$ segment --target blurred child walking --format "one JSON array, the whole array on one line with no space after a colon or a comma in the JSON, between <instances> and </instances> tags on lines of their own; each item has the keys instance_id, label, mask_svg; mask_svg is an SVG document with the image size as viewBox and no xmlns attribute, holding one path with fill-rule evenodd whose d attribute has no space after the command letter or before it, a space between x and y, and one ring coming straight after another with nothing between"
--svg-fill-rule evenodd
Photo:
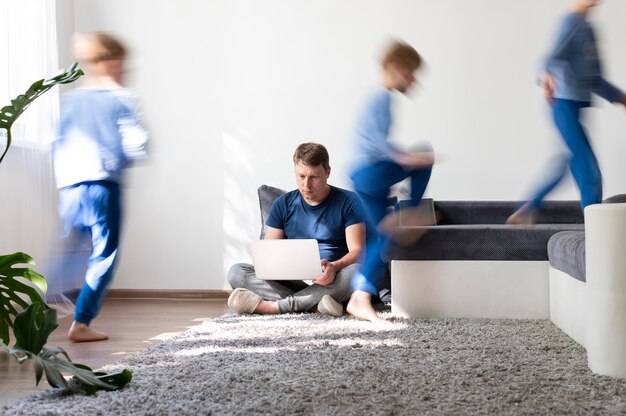
<instances>
[{"instance_id":1,"label":"blurred child walking","mask_svg":"<svg viewBox=\"0 0 626 416\"><path fill-rule=\"evenodd\" d=\"M603 78L602 67L595 34L593 28L586 18L591 10L600 0L573 0L571 11L563 17L557 31L555 40L548 54L540 81L543 93L551 108L554 122L569 152L564 158L563 162L556 163L552 168L553 172L545 183L541 185L530 199L508 218L507 224L533 224L535 215L544 197L561 182L569 168L580 191L582 208L602 201L602 177L599 165L581 121L581 110L591 106L591 92L611 102L626 105L626 95Z\"/></svg>"},{"instance_id":2,"label":"blurred child walking","mask_svg":"<svg viewBox=\"0 0 626 416\"><path fill-rule=\"evenodd\" d=\"M59 211L67 236L75 228L88 230L91 234L92 252L89 258L84 283L77 301L74 320L67 337L74 342L98 341L108 339L107 335L93 329L90 325L100 309L113 275L118 252L121 221L121 184L123 177L123 170L136 160L144 158L148 134L138 118L136 100L129 90L122 87L126 49L119 40L106 33L75 34L73 41L73 52L85 74L80 87L64 94L61 104L61 113L57 136L52 150L56 182L59 190Z\"/></svg>"}]
</instances>

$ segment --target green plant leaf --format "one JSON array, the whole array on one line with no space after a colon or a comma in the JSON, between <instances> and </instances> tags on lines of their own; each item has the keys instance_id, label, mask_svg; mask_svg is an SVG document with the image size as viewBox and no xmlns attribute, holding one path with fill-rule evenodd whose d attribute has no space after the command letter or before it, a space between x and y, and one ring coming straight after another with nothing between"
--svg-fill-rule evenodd
<instances>
[{"instance_id":1,"label":"green plant leaf","mask_svg":"<svg viewBox=\"0 0 626 416\"><path fill-rule=\"evenodd\" d=\"M15 347L28 351L34 354L39 354L42 350L49 336L58 326L56 310L50 308L42 302L35 302L27 307L27 309L17 315L14 322L13 330L15 338Z\"/></svg>"},{"instance_id":2,"label":"green plant leaf","mask_svg":"<svg viewBox=\"0 0 626 416\"><path fill-rule=\"evenodd\" d=\"M69 356L65 350L60 347L55 347L53 348L43 348L42 353L41 351L40 355L42 358L47 359L56 355L60 354L64 355L66 360L71 362L71 360Z\"/></svg>"},{"instance_id":3,"label":"green plant leaf","mask_svg":"<svg viewBox=\"0 0 626 416\"><path fill-rule=\"evenodd\" d=\"M16 342L14 346L10 349L10 353L21 363L30 359L35 370L37 385L44 374L49 384L56 388L67 388L68 384L62 373L68 373L72 375L75 381L84 387L88 394L93 394L99 390L113 390L121 388L128 384L132 378L132 373L126 369L117 373L95 373L86 365L72 363L66 351L59 347L51 348L44 347L48 337L58 326L55 310L40 302L36 302L30 305L22 312L18 314L15 320L14 331Z\"/></svg>"},{"instance_id":4,"label":"green plant leaf","mask_svg":"<svg viewBox=\"0 0 626 416\"><path fill-rule=\"evenodd\" d=\"M97 377L91 369L80 368L83 366L75 365L74 363L55 358L53 358L46 362L52 363L56 369L73 375L75 380L84 387L89 394L93 394L96 390L115 390L120 387L106 382Z\"/></svg>"},{"instance_id":5,"label":"green plant leaf","mask_svg":"<svg viewBox=\"0 0 626 416\"><path fill-rule=\"evenodd\" d=\"M10 354L14 356L20 365L23 361L24 361L30 358L29 356L29 352L22 349L21 348L11 347L9 350Z\"/></svg>"},{"instance_id":6,"label":"green plant leaf","mask_svg":"<svg viewBox=\"0 0 626 416\"><path fill-rule=\"evenodd\" d=\"M45 369L45 363L43 359L37 355L29 351L23 349L19 347L12 347L9 351L11 355L15 357L18 363L21 364L27 360L31 360L33 367L35 371L36 381L36 385L38 385L41 379Z\"/></svg>"},{"instance_id":7,"label":"green plant leaf","mask_svg":"<svg viewBox=\"0 0 626 416\"><path fill-rule=\"evenodd\" d=\"M100 389L109 390L114 390L122 388L132 381L132 372L127 369L114 373L98 372L93 372L91 368L83 364L68 362L70 361L54 360L55 365L64 371L74 375L75 381L82 385L82 386L90 396Z\"/></svg>"},{"instance_id":8,"label":"green plant leaf","mask_svg":"<svg viewBox=\"0 0 626 416\"><path fill-rule=\"evenodd\" d=\"M8 321L4 319L4 315L0 320L0 341L0 345L1 343L3 348L7 349L8 347L3 341L4 341L8 342L10 338L9 334L10 320ZM8 317L8 312L7 315Z\"/></svg>"},{"instance_id":9,"label":"green plant leaf","mask_svg":"<svg viewBox=\"0 0 626 416\"><path fill-rule=\"evenodd\" d=\"M32 258L28 255L21 252L0 256L0 340L4 343L8 345L10 340L9 329L13 327L14 320L18 313L18 309L24 309L30 304L37 302L43 303L42 294L45 294L47 287L47 283L44 277L37 273L30 267L19 267L19 265L26 265L31 266L35 264ZM26 284L22 279L33 284L35 287Z\"/></svg>"},{"instance_id":10,"label":"green plant leaf","mask_svg":"<svg viewBox=\"0 0 626 416\"><path fill-rule=\"evenodd\" d=\"M33 366L35 370L36 376L36 385L38 385L42 377L44 369L43 360L36 356L34 356L33 362ZM33 354L28 354L29 358L33 358Z\"/></svg>"},{"instance_id":11,"label":"green plant leaf","mask_svg":"<svg viewBox=\"0 0 626 416\"><path fill-rule=\"evenodd\" d=\"M47 380L50 385L55 388L68 388L68 384L62 373L64 367L57 365L57 360L45 360L38 356L37 359L40 359L43 364L46 377Z\"/></svg>"},{"instance_id":12,"label":"green plant leaf","mask_svg":"<svg viewBox=\"0 0 626 416\"><path fill-rule=\"evenodd\" d=\"M0 156L0 164L11 146L11 128L13 124L17 119L28 107L35 99L42 95L54 86L58 84L66 84L74 81L84 74L75 61L72 65L52 78L39 80L33 83L25 93L20 95L11 101L11 105L3 107L0 111L0 128L7 129L7 141L6 146L3 152Z\"/></svg>"},{"instance_id":13,"label":"green plant leaf","mask_svg":"<svg viewBox=\"0 0 626 416\"><path fill-rule=\"evenodd\" d=\"M115 386L121 388L128 384L132 379L133 375L131 371L127 369L121 371L116 373L111 373L95 372L96 376L101 380L107 383Z\"/></svg>"}]
</instances>

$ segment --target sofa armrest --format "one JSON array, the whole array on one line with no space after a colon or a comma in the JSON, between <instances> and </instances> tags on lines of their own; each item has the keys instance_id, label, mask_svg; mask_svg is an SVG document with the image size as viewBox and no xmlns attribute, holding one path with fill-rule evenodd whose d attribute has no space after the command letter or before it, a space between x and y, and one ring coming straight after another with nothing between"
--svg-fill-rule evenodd
<instances>
[{"instance_id":1,"label":"sofa armrest","mask_svg":"<svg viewBox=\"0 0 626 416\"><path fill-rule=\"evenodd\" d=\"M594 272L586 281L590 288L626 294L626 202L617 204L597 204L586 207L585 213L587 272Z\"/></svg>"},{"instance_id":2,"label":"sofa armrest","mask_svg":"<svg viewBox=\"0 0 626 416\"><path fill-rule=\"evenodd\" d=\"M596 373L619 377L626 377L626 305L626 202L615 204L598 204L585 207L585 230L586 272L588 309L587 320L587 346L589 367Z\"/></svg>"}]
</instances>

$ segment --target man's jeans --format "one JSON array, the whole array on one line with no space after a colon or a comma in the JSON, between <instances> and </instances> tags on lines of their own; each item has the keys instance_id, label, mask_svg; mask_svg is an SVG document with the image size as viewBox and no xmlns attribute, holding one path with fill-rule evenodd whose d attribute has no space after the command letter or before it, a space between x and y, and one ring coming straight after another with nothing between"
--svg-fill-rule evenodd
<instances>
[{"instance_id":1,"label":"man's jeans","mask_svg":"<svg viewBox=\"0 0 626 416\"><path fill-rule=\"evenodd\" d=\"M244 288L260 296L266 300L277 301L280 313L299 312L308 312L315 308L324 295L328 295L338 302L343 302L349 299L351 295L350 285L352 277L359 268L359 264L353 264L344 268L338 272L332 284L324 286L315 284L309 285L303 281L274 281L262 280L256 277L254 266L250 264L238 263L229 268L228 281L232 288Z\"/></svg>"}]
</instances>

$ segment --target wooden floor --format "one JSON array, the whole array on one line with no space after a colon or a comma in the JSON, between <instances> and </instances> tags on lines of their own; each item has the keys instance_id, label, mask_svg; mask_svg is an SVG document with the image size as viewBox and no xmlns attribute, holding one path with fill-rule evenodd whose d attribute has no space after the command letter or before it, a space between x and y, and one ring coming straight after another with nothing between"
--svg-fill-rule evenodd
<instances>
[{"instance_id":1,"label":"wooden floor","mask_svg":"<svg viewBox=\"0 0 626 416\"><path fill-rule=\"evenodd\" d=\"M92 324L94 328L109 335L110 339L106 341L74 344L67 340L66 335L72 320L71 315L59 320L59 326L48 340L47 347L58 346L66 350L73 361L90 366L94 370L117 361L140 350L184 331L188 328L222 315L228 310L226 300L168 299L107 299L100 314ZM31 393L49 388L44 376L39 386L35 386L35 374L29 361L20 365L5 350L0 350L0 405L11 403Z\"/></svg>"}]
</instances>

